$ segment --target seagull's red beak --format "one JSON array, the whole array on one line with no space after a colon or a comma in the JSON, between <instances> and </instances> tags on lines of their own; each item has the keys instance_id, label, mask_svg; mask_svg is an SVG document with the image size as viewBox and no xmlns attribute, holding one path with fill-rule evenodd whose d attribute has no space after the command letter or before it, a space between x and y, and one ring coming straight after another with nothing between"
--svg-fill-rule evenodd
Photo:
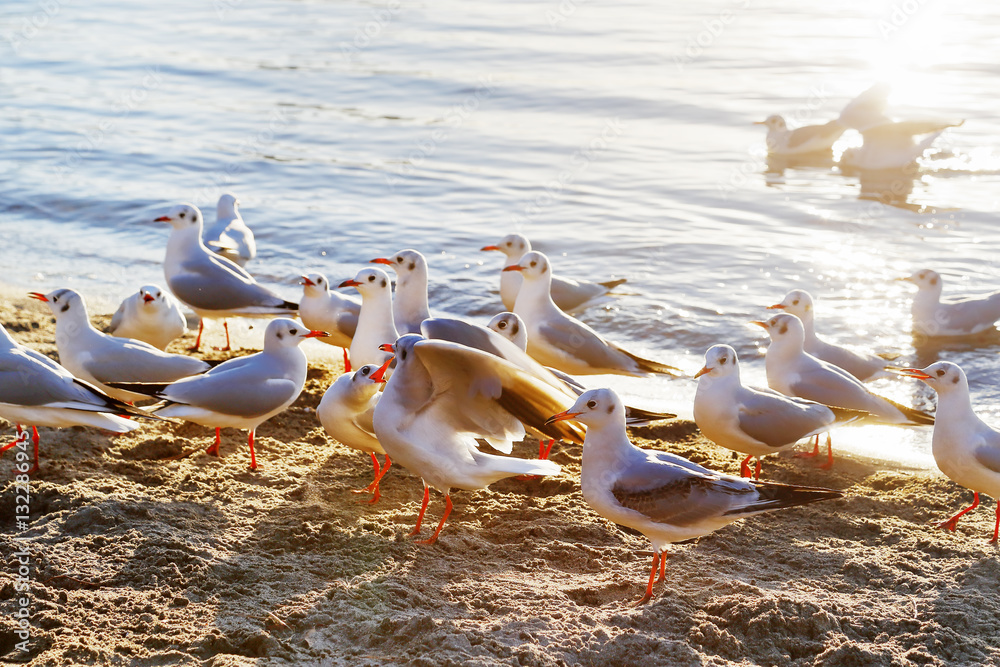
<instances>
[{"instance_id":1,"label":"seagull's red beak","mask_svg":"<svg viewBox=\"0 0 1000 667\"><path fill-rule=\"evenodd\" d=\"M694 378L697 378L710 372L712 369L707 366L703 366L699 371L695 373Z\"/></svg>"},{"instance_id":2,"label":"seagull's red beak","mask_svg":"<svg viewBox=\"0 0 1000 667\"><path fill-rule=\"evenodd\" d=\"M373 263L389 265L391 266L393 263L392 261L386 258L376 258L369 261L369 263Z\"/></svg>"},{"instance_id":3,"label":"seagull's red beak","mask_svg":"<svg viewBox=\"0 0 1000 667\"><path fill-rule=\"evenodd\" d=\"M157 222L168 222L172 219L168 216L160 216L162 217L155 218L154 221Z\"/></svg>"},{"instance_id":4,"label":"seagull's red beak","mask_svg":"<svg viewBox=\"0 0 1000 667\"><path fill-rule=\"evenodd\" d=\"M753 124L761 125L765 125L768 123L765 121L753 121L752 125Z\"/></svg>"},{"instance_id":5,"label":"seagull's red beak","mask_svg":"<svg viewBox=\"0 0 1000 667\"><path fill-rule=\"evenodd\" d=\"M387 370L395 357L391 357L385 361L383 365L376 370L369 378L372 382L379 383L386 383L384 376Z\"/></svg>"},{"instance_id":6,"label":"seagull's red beak","mask_svg":"<svg viewBox=\"0 0 1000 667\"><path fill-rule=\"evenodd\" d=\"M574 418L581 414L580 412L572 412L568 410L556 414L551 416L545 421L545 425L549 425L560 421L569 420Z\"/></svg>"},{"instance_id":7,"label":"seagull's red beak","mask_svg":"<svg viewBox=\"0 0 1000 667\"><path fill-rule=\"evenodd\" d=\"M394 345L389 343L385 343L380 345L378 349L381 351L395 353Z\"/></svg>"},{"instance_id":8,"label":"seagull's red beak","mask_svg":"<svg viewBox=\"0 0 1000 667\"><path fill-rule=\"evenodd\" d=\"M895 281L902 281L907 282L914 283L914 281L911 277L907 276L908 277L900 277L895 279Z\"/></svg>"},{"instance_id":9,"label":"seagull's red beak","mask_svg":"<svg viewBox=\"0 0 1000 667\"><path fill-rule=\"evenodd\" d=\"M767 309L784 309L787 307L783 304L780 303L768 306L767 305Z\"/></svg>"},{"instance_id":10,"label":"seagull's red beak","mask_svg":"<svg viewBox=\"0 0 1000 667\"><path fill-rule=\"evenodd\" d=\"M750 324L753 324L761 327L765 329L769 329L767 322L761 321L751 321Z\"/></svg>"},{"instance_id":11,"label":"seagull's red beak","mask_svg":"<svg viewBox=\"0 0 1000 667\"><path fill-rule=\"evenodd\" d=\"M919 369L904 369L898 373L906 377L910 377L921 380L924 380L932 378L932 376Z\"/></svg>"},{"instance_id":12,"label":"seagull's red beak","mask_svg":"<svg viewBox=\"0 0 1000 667\"><path fill-rule=\"evenodd\" d=\"M360 285L361 283L353 279L343 281L338 287L341 288L352 286L356 287Z\"/></svg>"},{"instance_id":13,"label":"seagull's red beak","mask_svg":"<svg viewBox=\"0 0 1000 667\"><path fill-rule=\"evenodd\" d=\"M307 277L306 276L302 276L299 284L306 286L315 286L316 283L311 280Z\"/></svg>"},{"instance_id":14,"label":"seagull's red beak","mask_svg":"<svg viewBox=\"0 0 1000 667\"><path fill-rule=\"evenodd\" d=\"M330 335L329 333L321 330L311 330L302 336L304 338L325 337L329 337Z\"/></svg>"},{"instance_id":15,"label":"seagull's red beak","mask_svg":"<svg viewBox=\"0 0 1000 667\"><path fill-rule=\"evenodd\" d=\"M484 251L499 251L502 249L498 246L494 245L488 245L483 247L479 250Z\"/></svg>"},{"instance_id":16,"label":"seagull's red beak","mask_svg":"<svg viewBox=\"0 0 1000 667\"><path fill-rule=\"evenodd\" d=\"M28 295L32 298L44 302L48 302L48 300L44 294L37 292L29 292Z\"/></svg>"},{"instance_id":17,"label":"seagull's red beak","mask_svg":"<svg viewBox=\"0 0 1000 667\"><path fill-rule=\"evenodd\" d=\"M520 272L524 270L520 265L514 264L516 265L513 265L507 266L502 269L502 271L506 272L507 271L516 271Z\"/></svg>"},{"instance_id":18,"label":"seagull's red beak","mask_svg":"<svg viewBox=\"0 0 1000 667\"><path fill-rule=\"evenodd\" d=\"M146 304L147 303L155 300L155 297L148 293L143 294L143 300Z\"/></svg>"}]
</instances>

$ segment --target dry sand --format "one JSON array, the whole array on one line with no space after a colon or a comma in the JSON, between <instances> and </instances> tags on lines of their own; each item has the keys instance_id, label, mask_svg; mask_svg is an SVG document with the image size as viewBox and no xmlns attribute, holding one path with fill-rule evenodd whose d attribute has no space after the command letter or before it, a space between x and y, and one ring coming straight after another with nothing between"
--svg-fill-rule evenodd
<instances>
[{"instance_id":1,"label":"dry sand","mask_svg":"<svg viewBox=\"0 0 1000 667\"><path fill-rule=\"evenodd\" d=\"M31 480L30 529L15 529L15 484L7 481L0 496L0 545L8 557L0 578L0 661L38 665L629 665L1000 665L1000 604L997 549L986 542L992 527L992 503L963 520L954 535L931 527L970 501L971 494L934 473L881 469L873 462L839 459L832 473L789 455L767 458L763 474L769 479L844 489L847 498L752 518L669 552L667 576L646 607L629 606L643 591L651 554L646 539L608 524L586 507L579 490L580 451L557 443L552 458L565 467L562 477L531 481L507 480L484 492L455 494L455 511L436 546L418 546L405 536L415 521L422 490L419 480L394 466L383 483L383 500L371 507L349 492L370 482L370 460L325 437L313 410L341 367L327 360L311 367L305 392L294 407L258 430L259 471L249 473L245 433L224 432L221 461L203 454L214 433L200 426L149 424L134 433L114 437L89 429L42 430L42 471ZM705 441L691 422L676 421L632 432L639 445L665 449L731 474L739 471L736 456ZM53 325L38 303L18 300L0 308L0 319L17 339L53 355ZM31 650L25 655L15 648L15 565L9 555L26 543L31 554ZM444 506L434 493L424 533L429 535ZM9 451L0 462L0 477L8 481L14 463ZM527 442L514 451L531 457L537 446Z\"/></svg>"}]
</instances>

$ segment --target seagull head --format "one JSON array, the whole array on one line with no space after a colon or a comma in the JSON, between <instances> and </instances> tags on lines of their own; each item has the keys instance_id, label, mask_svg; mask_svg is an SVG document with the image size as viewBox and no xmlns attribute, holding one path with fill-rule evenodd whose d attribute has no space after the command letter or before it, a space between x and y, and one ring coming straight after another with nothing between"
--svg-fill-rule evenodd
<instances>
[{"instance_id":1,"label":"seagull head","mask_svg":"<svg viewBox=\"0 0 1000 667\"><path fill-rule=\"evenodd\" d=\"M310 297L321 296L327 293L328 287L328 282L324 274L314 273L301 276L299 283L303 286L305 296Z\"/></svg>"},{"instance_id":2,"label":"seagull head","mask_svg":"<svg viewBox=\"0 0 1000 667\"><path fill-rule=\"evenodd\" d=\"M376 373L381 370L379 366L375 364L367 364L354 371L351 377L352 387L360 393L370 396L378 389L378 385L385 382L380 373L379 379L375 379ZM386 367L391 363L391 359L386 362Z\"/></svg>"},{"instance_id":3,"label":"seagull head","mask_svg":"<svg viewBox=\"0 0 1000 667\"><path fill-rule=\"evenodd\" d=\"M808 318L812 318L813 304L813 299L809 292L800 289L796 289L788 292L781 302L768 306L768 309L779 309L792 314L798 317L804 321Z\"/></svg>"},{"instance_id":4,"label":"seagull head","mask_svg":"<svg viewBox=\"0 0 1000 667\"><path fill-rule=\"evenodd\" d=\"M419 251L411 249L405 249L396 253L390 257L382 257L370 260L370 263L384 264L392 268L396 273L400 281L405 281L409 276L421 274L427 276L427 263L425 258Z\"/></svg>"},{"instance_id":5,"label":"seagull head","mask_svg":"<svg viewBox=\"0 0 1000 667\"><path fill-rule=\"evenodd\" d=\"M525 350L527 345L527 332L520 317L514 313L510 312L505 312L497 315L487 324L487 327L517 345L520 349Z\"/></svg>"},{"instance_id":6,"label":"seagull head","mask_svg":"<svg viewBox=\"0 0 1000 667\"><path fill-rule=\"evenodd\" d=\"M238 208L240 202L234 194L230 193L225 193L220 196L217 205L217 218L221 219L234 218L239 217Z\"/></svg>"},{"instance_id":7,"label":"seagull head","mask_svg":"<svg viewBox=\"0 0 1000 667\"><path fill-rule=\"evenodd\" d=\"M297 346L307 338L330 336L326 331L311 330L300 322L287 318L278 318L271 321L265 330L264 337L264 347L265 351L281 348L291 348Z\"/></svg>"},{"instance_id":8,"label":"seagull head","mask_svg":"<svg viewBox=\"0 0 1000 667\"><path fill-rule=\"evenodd\" d=\"M695 375L695 379L705 375L715 378L726 377L734 374L739 378L739 371L738 358L735 349L728 345L722 344L718 344L708 349L705 354L705 365Z\"/></svg>"},{"instance_id":9,"label":"seagull head","mask_svg":"<svg viewBox=\"0 0 1000 667\"><path fill-rule=\"evenodd\" d=\"M86 305L82 295L71 289L57 289L47 294L43 294L36 292L30 292L29 296L35 299L46 303L50 308L57 321L68 313L73 317L77 317L82 316L86 320Z\"/></svg>"},{"instance_id":10,"label":"seagull head","mask_svg":"<svg viewBox=\"0 0 1000 667\"><path fill-rule=\"evenodd\" d=\"M969 389L967 377L962 369L954 363L945 361L940 361L921 369L906 369L901 372L902 375L918 379L924 382L938 393L943 394L958 389L968 393Z\"/></svg>"},{"instance_id":11,"label":"seagull head","mask_svg":"<svg viewBox=\"0 0 1000 667\"><path fill-rule=\"evenodd\" d=\"M940 293L943 287L943 281L940 275L935 271L928 269L923 269L912 274L906 277L897 278L897 280L911 283L917 286L920 291L924 291Z\"/></svg>"},{"instance_id":12,"label":"seagull head","mask_svg":"<svg viewBox=\"0 0 1000 667\"><path fill-rule=\"evenodd\" d=\"M391 295L391 285L389 275L384 271L378 268L372 267L362 269L358 272L354 279L344 281L338 286L342 288L350 286L354 287L361 293L363 300L377 295L383 293L387 295Z\"/></svg>"},{"instance_id":13,"label":"seagull head","mask_svg":"<svg viewBox=\"0 0 1000 667\"><path fill-rule=\"evenodd\" d=\"M536 251L531 251L524 255L517 264L510 265L504 268L503 271L518 271L523 275L526 281L538 280L542 279L551 280L551 271L549 259L543 253Z\"/></svg>"},{"instance_id":14,"label":"seagull head","mask_svg":"<svg viewBox=\"0 0 1000 667\"><path fill-rule=\"evenodd\" d=\"M192 227L200 229L203 223L202 215L200 211L196 206L187 203L177 205L170 209L168 213L155 219L156 222L168 222L175 230L179 230Z\"/></svg>"},{"instance_id":15,"label":"seagull head","mask_svg":"<svg viewBox=\"0 0 1000 667\"><path fill-rule=\"evenodd\" d=\"M158 310L164 306L166 302L161 288L156 285L144 285L138 290L136 297L140 307L146 308L152 310Z\"/></svg>"},{"instance_id":16,"label":"seagull head","mask_svg":"<svg viewBox=\"0 0 1000 667\"><path fill-rule=\"evenodd\" d=\"M625 421L625 412L623 403L616 393L612 389L604 388L585 391L569 409L551 416L545 423L549 424L566 420L574 420L596 429L609 424L620 424L624 429Z\"/></svg>"},{"instance_id":17,"label":"seagull head","mask_svg":"<svg viewBox=\"0 0 1000 667\"><path fill-rule=\"evenodd\" d=\"M510 262L520 258L526 253L531 251L530 243L527 238L520 234L513 233L506 236L496 245L488 245L481 248L481 251L499 251L504 253Z\"/></svg>"},{"instance_id":18,"label":"seagull head","mask_svg":"<svg viewBox=\"0 0 1000 667\"><path fill-rule=\"evenodd\" d=\"M782 312L765 321L757 321L751 322L765 329L769 335L773 346L790 346L803 349L805 336L803 322L797 317L791 314Z\"/></svg>"},{"instance_id":19,"label":"seagull head","mask_svg":"<svg viewBox=\"0 0 1000 667\"><path fill-rule=\"evenodd\" d=\"M787 128L786 122L782 116L776 114L768 116L764 121L754 121L754 124L763 125L767 127L769 131L774 130L783 130Z\"/></svg>"}]
</instances>

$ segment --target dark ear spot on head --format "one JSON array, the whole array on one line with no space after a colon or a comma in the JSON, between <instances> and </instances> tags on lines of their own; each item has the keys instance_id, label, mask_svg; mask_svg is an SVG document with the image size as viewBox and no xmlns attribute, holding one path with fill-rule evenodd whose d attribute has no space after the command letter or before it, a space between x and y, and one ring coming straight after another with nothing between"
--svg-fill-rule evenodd
<instances>
[{"instance_id":1,"label":"dark ear spot on head","mask_svg":"<svg viewBox=\"0 0 1000 667\"><path fill-rule=\"evenodd\" d=\"M957 376L955 376L952 381L953 384L957 384L959 381L959 377Z\"/></svg>"},{"instance_id":2,"label":"dark ear spot on head","mask_svg":"<svg viewBox=\"0 0 1000 667\"><path fill-rule=\"evenodd\" d=\"M788 329L788 325L783 323L780 328L779 330L779 334L784 334L786 333Z\"/></svg>"},{"instance_id":3,"label":"dark ear spot on head","mask_svg":"<svg viewBox=\"0 0 1000 667\"><path fill-rule=\"evenodd\" d=\"M812 309L810 308L813 306L809 305L806 305L805 307L805 311L807 312Z\"/></svg>"},{"instance_id":4,"label":"dark ear spot on head","mask_svg":"<svg viewBox=\"0 0 1000 667\"><path fill-rule=\"evenodd\" d=\"M70 308L70 304L68 303L67 303L61 308L61 312L65 312Z\"/></svg>"},{"instance_id":5,"label":"dark ear spot on head","mask_svg":"<svg viewBox=\"0 0 1000 667\"><path fill-rule=\"evenodd\" d=\"M614 405L612 404L613 405L609 405L607 409L607 413L609 414L613 413L614 409Z\"/></svg>"},{"instance_id":6,"label":"dark ear spot on head","mask_svg":"<svg viewBox=\"0 0 1000 667\"><path fill-rule=\"evenodd\" d=\"M938 282L938 278L934 277L936 278L932 278L930 282L931 285L936 285Z\"/></svg>"},{"instance_id":7,"label":"dark ear spot on head","mask_svg":"<svg viewBox=\"0 0 1000 667\"><path fill-rule=\"evenodd\" d=\"M384 279L382 279L381 283L381 287L383 287L383 288L387 286L387 281Z\"/></svg>"},{"instance_id":8,"label":"dark ear spot on head","mask_svg":"<svg viewBox=\"0 0 1000 667\"><path fill-rule=\"evenodd\" d=\"M408 266L409 271L410 270L414 270L415 268L415 262L410 262Z\"/></svg>"},{"instance_id":9,"label":"dark ear spot on head","mask_svg":"<svg viewBox=\"0 0 1000 667\"><path fill-rule=\"evenodd\" d=\"M284 335L281 331L277 331L276 334L276 335L279 340L282 339L283 339Z\"/></svg>"},{"instance_id":10,"label":"dark ear spot on head","mask_svg":"<svg viewBox=\"0 0 1000 667\"><path fill-rule=\"evenodd\" d=\"M519 325L515 322L513 325L512 330L513 335L517 335L519 331Z\"/></svg>"}]
</instances>

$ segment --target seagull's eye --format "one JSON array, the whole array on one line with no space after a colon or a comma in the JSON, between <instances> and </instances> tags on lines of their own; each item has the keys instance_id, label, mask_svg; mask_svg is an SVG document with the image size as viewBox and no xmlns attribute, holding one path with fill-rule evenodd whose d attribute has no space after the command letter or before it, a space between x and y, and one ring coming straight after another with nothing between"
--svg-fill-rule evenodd
<instances>
[{"instance_id":1,"label":"seagull's eye","mask_svg":"<svg viewBox=\"0 0 1000 667\"><path fill-rule=\"evenodd\" d=\"M799 304L799 300L797 299L795 300L793 300L792 305L797 305Z\"/></svg>"},{"instance_id":2,"label":"seagull's eye","mask_svg":"<svg viewBox=\"0 0 1000 667\"><path fill-rule=\"evenodd\" d=\"M186 217L186 213L185 212L181 212L179 215L179 217L183 219L184 218Z\"/></svg>"},{"instance_id":3,"label":"seagull's eye","mask_svg":"<svg viewBox=\"0 0 1000 667\"><path fill-rule=\"evenodd\" d=\"M296 329L292 328L294 329L289 330L289 334L292 335L296 335L297 333L297 329Z\"/></svg>"},{"instance_id":4,"label":"seagull's eye","mask_svg":"<svg viewBox=\"0 0 1000 667\"><path fill-rule=\"evenodd\" d=\"M375 276L374 275L370 275L368 278L369 282L373 282L375 280Z\"/></svg>"},{"instance_id":5,"label":"seagull's eye","mask_svg":"<svg viewBox=\"0 0 1000 667\"><path fill-rule=\"evenodd\" d=\"M58 302L59 298L60 297L56 296L52 298L53 303L54 303Z\"/></svg>"},{"instance_id":6,"label":"seagull's eye","mask_svg":"<svg viewBox=\"0 0 1000 667\"><path fill-rule=\"evenodd\" d=\"M400 351L400 355L401 359L405 360L406 359L407 353L405 349L404 349Z\"/></svg>"},{"instance_id":7,"label":"seagull's eye","mask_svg":"<svg viewBox=\"0 0 1000 667\"><path fill-rule=\"evenodd\" d=\"M720 365L725 365L727 362L727 357L721 357L719 361Z\"/></svg>"},{"instance_id":8,"label":"seagull's eye","mask_svg":"<svg viewBox=\"0 0 1000 667\"><path fill-rule=\"evenodd\" d=\"M510 247L512 244L512 242L510 241L508 241L504 244L508 247Z\"/></svg>"},{"instance_id":9,"label":"seagull's eye","mask_svg":"<svg viewBox=\"0 0 1000 667\"><path fill-rule=\"evenodd\" d=\"M498 322L498 328L503 329L505 329L507 326L507 322L502 320L503 321Z\"/></svg>"},{"instance_id":10,"label":"seagull's eye","mask_svg":"<svg viewBox=\"0 0 1000 667\"><path fill-rule=\"evenodd\" d=\"M537 261L533 260L530 262L530 266L532 267L536 267L537 265Z\"/></svg>"},{"instance_id":11,"label":"seagull's eye","mask_svg":"<svg viewBox=\"0 0 1000 667\"><path fill-rule=\"evenodd\" d=\"M943 369L939 369L936 371L936 375L939 377L941 377L945 375L946 371Z\"/></svg>"},{"instance_id":12,"label":"seagull's eye","mask_svg":"<svg viewBox=\"0 0 1000 667\"><path fill-rule=\"evenodd\" d=\"M323 284L323 282L324 282L322 278L318 278L315 282L319 285Z\"/></svg>"},{"instance_id":13,"label":"seagull's eye","mask_svg":"<svg viewBox=\"0 0 1000 667\"><path fill-rule=\"evenodd\" d=\"M369 375L370 371L370 367L366 366L361 369L360 370L361 374L365 376Z\"/></svg>"},{"instance_id":14,"label":"seagull's eye","mask_svg":"<svg viewBox=\"0 0 1000 667\"><path fill-rule=\"evenodd\" d=\"M587 407L591 409L593 409L597 406L597 402L593 400L592 400L587 403Z\"/></svg>"},{"instance_id":15,"label":"seagull's eye","mask_svg":"<svg viewBox=\"0 0 1000 667\"><path fill-rule=\"evenodd\" d=\"M398 256L396 259L396 263L401 264L403 263L404 259L402 256Z\"/></svg>"}]
</instances>

